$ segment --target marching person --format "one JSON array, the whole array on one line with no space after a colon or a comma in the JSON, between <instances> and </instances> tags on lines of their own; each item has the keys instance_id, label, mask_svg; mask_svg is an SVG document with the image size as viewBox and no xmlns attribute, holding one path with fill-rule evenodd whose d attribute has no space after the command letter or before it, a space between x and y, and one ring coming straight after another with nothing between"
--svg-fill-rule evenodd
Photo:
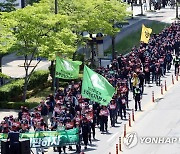
<instances>
[{"instance_id":1,"label":"marching person","mask_svg":"<svg viewBox=\"0 0 180 154\"><path fill-rule=\"evenodd\" d=\"M38 122L36 127L35 132L44 131L42 127L41 128L41 124L42 123ZM38 148L36 148L36 154L39 154L40 151L41 153L44 154L44 148L42 147Z\"/></svg>"},{"instance_id":2,"label":"marching person","mask_svg":"<svg viewBox=\"0 0 180 154\"><path fill-rule=\"evenodd\" d=\"M101 119L100 117L101 123L100 125L101 129L100 129L102 132L102 134L105 130L107 133L108 129L107 131L108 123L108 118L109 112L106 106L103 105L101 111L100 109L100 113Z\"/></svg>"},{"instance_id":3,"label":"marching person","mask_svg":"<svg viewBox=\"0 0 180 154\"><path fill-rule=\"evenodd\" d=\"M162 73L160 66L159 62L158 64L157 62L156 64L155 67L156 65L155 75L156 85L159 86L160 86L161 82L161 71Z\"/></svg>"},{"instance_id":4,"label":"marching person","mask_svg":"<svg viewBox=\"0 0 180 154\"><path fill-rule=\"evenodd\" d=\"M144 67L145 80L145 84L149 84L150 82L150 72L149 63L147 63Z\"/></svg>"},{"instance_id":5,"label":"marching person","mask_svg":"<svg viewBox=\"0 0 180 154\"><path fill-rule=\"evenodd\" d=\"M111 101L109 105L110 119L112 128L113 127L115 127L116 118L117 110L117 106L114 99L112 100Z\"/></svg>"},{"instance_id":6,"label":"marching person","mask_svg":"<svg viewBox=\"0 0 180 154\"><path fill-rule=\"evenodd\" d=\"M40 105L41 111L41 115L43 119L47 126L48 126L48 111L49 113L48 109L47 105L46 105L44 100L43 100L39 103L42 103Z\"/></svg>"},{"instance_id":7,"label":"marching person","mask_svg":"<svg viewBox=\"0 0 180 154\"><path fill-rule=\"evenodd\" d=\"M80 132L82 132L82 136L85 147L83 148L87 149L88 139L88 138L90 131L90 126L88 121L86 117L83 117L81 127L82 131Z\"/></svg>"},{"instance_id":8,"label":"marching person","mask_svg":"<svg viewBox=\"0 0 180 154\"><path fill-rule=\"evenodd\" d=\"M143 95L144 89L144 84L145 76L144 72L141 71L138 75L139 80L140 82L139 81L139 86L141 90L141 91Z\"/></svg>"},{"instance_id":9,"label":"marching person","mask_svg":"<svg viewBox=\"0 0 180 154\"><path fill-rule=\"evenodd\" d=\"M133 97L134 95L134 91L135 87L139 84L139 79L137 74L135 73L133 73L133 76L131 80L132 86L133 90L132 88L133 92Z\"/></svg>"},{"instance_id":10,"label":"marching person","mask_svg":"<svg viewBox=\"0 0 180 154\"><path fill-rule=\"evenodd\" d=\"M179 74L179 68L180 60L177 54L176 56L173 60L173 64L175 65L175 75L178 74Z\"/></svg>"},{"instance_id":11,"label":"marching person","mask_svg":"<svg viewBox=\"0 0 180 154\"><path fill-rule=\"evenodd\" d=\"M135 111L137 111L137 107L138 105L140 112L141 110L141 100L140 102L141 98L141 91L139 87L136 87L135 90L135 98L134 96L135 102Z\"/></svg>"},{"instance_id":12,"label":"marching person","mask_svg":"<svg viewBox=\"0 0 180 154\"><path fill-rule=\"evenodd\" d=\"M123 116L126 120L126 106L127 100L126 96L122 93L121 93L118 98L119 110L121 119L123 119ZM124 117L122 114L123 111Z\"/></svg>"},{"instance_id":13,"label":"marching person","mask_svg":"<svg viewBox=\"0 0 180 154\"><path fill-rule=\"evenodd\" d=\"M19 133L17 127L14 125L13 125L10 132L9 131L7 141L10 141L10 145L9 150L11 151L8 151L12 154L14 154L18 153L16 154L20 153L19 137Z\"/></svg>"}]
</instances>

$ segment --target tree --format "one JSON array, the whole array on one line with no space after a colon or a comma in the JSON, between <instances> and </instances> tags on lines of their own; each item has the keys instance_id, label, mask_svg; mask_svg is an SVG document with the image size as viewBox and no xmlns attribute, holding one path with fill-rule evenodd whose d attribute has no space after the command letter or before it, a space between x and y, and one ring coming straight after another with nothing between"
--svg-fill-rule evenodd
<instances>
[{"instance_id":1,"label":"tree","mask_svg":"<svg viewBox=\"0 0 180 154\"><path fill-rule=\"evenodd\" d=\"M99 15L98 18L100 22L99 25L99 27L106 27L100 31L111 36L112 40L112 59L116 58L115 57L115 38L117 33L120 32L120 28L119 25L120 25L124 22L125 22L127 18L130 14L130 12L127 12L127 6L126 4L122 2L117 0L113 0L109 1L107 0L102 1L104 2L100 1L100 4L97 5L97 11L99 11ZM101 22L103 22L103 23L101 26Z\"/></svg>"},{"instance_id":2,"label":"tree","mask_svg":"<svg viewBox=\"0 0 180 154\"><path fill-rule=\"evenodd\" d=\"M0 73L2 73L2 60L3 56L4 56L9 53L9 50L12 46L15 41L15 38L13 37L12 30L8 28L7 24L5 23L1 17L0 15ZM0 78L0 82L1 86L3 84L3 80L1 76Z\"/></svg>"},{"instance_id":3,"label":"tree","mask_svg":"<svg viewBox=\"0 0 180 154\"><path fill-rule=\"evenodd\" d=\"M1 18L0 19L0 73L2 73L2 60L3 56L4 56L9 53L8 49L10 48L13 42L12 35L10 30L5 27L7 26L3 26L2 22L3 22ZM7 0L3 2L0 2L0 12L10 12L16 10L15 7L18 4L14 3L17 1L15 0ZM1 76L0 78L0 85L4 84L3 83L3 80Z\"/></svg>"},{"instance_id":4,"label":"tree","mask_svg":"<svg viewBox=\"0 0 180 154\"><path fill-rule=\"evenodd\" d=\"M31 75L39 63L40 63L41 59L32 67L32 71L30 68L32 61L37 57L46 57L50 59L54 58L56 53L67 55L72 55L76 47L74 42L76 41L76 35L72 33L72 32L68 27L68 16L62 15L56 15L51 11L50 6L46 3L42 2L42 3L35 4L32 6L28 6L23 9L20 9L13 12L4 14L4 19L9 24L9 28L13 28L13 36L17 39L10 50L17 51L19 55L24 55L24 61L25 75L24 80L25 80L23 96L23 101L27 100L26 99L26 93L29 80Z\"/></svg>"},{"instance_id":5,"label":"tree","mask_svg":"<svg viewBox=\"0 0 180 154\"><path fill-rule=\"evenodd\" d=\"M127 9L127 5L118 0L95 0L97 1L91 0L62 0L59 4L58 6L60 14L64 14L70 16L72 23L71 21L71 26L74 33L75 31L78 36L79 40L83 40L81 36L77 34L79 34L85 31L89 32L90 36L93 34L99 33L99 32L113 36L118 32L119 32L119 29L113 27L116 22L119 22L124 21L128 14L126 10ZM92 40L91 42L91 53L92 51L91 63L93 63L94 57L93 59L94 53L94 45ZM81 42L83 41L78 41Z\"/></svg>"}]
</instances>

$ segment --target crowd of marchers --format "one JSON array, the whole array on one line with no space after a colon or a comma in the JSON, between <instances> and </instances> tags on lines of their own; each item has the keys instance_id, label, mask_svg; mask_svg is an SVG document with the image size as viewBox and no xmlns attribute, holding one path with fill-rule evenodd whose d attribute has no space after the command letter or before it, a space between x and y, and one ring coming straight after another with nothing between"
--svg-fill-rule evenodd
<instances>
[{"instance_id":1,"label":"crowd of marchers","mask_svg":"<svg viewBox=\"0 0 180 154\"><path fill-rule=\"evenodd\" d=\"M141 98L142 98L145 86L149 84L155 83L154 86L159 86L161 83L161 77L165 76L171 69L171 65L174 64L175 70L174 74L179 74L179 69L180 61L179 57L180 41L180 23L174 21L170 26L163 29L161 33L152 35L148 44L141 43L139 47L134 47L129 54L125 56L121 55L118 55L107 68L101 67L97 68L96 71L107 79L117 91L107 106L102 105L97 102L92 101L81 96L81 86L82 82L77 82L72 81L68 86L57 90L55 94L51 94L45 99L41 101L39 105L30 112L27 107L22 106L18 114L18 117L6 116L0 125L0 133L7 133L11 131L18 131L21 133L32 131L40 131L79 128L80 141L80 145L84 145L84 148L87 149L87 145L92 143L92 141L96 140L96 130L99 128L102 133L106 133L109 131L108 124L108 120L110 120L111 127L114 127L118 121L119 116L122 120L126 119L126 112L129 107L129 103L134 103L134 107L135 111L142 110L141 103ZM62 147L54 148L55 152L57 149L60 153L68 148L72 150L73 146L66 147ZM128 102L129 93L133 93L134 102ZM75 146L77 152L81 152L79 145Z\"/></svg>"}]
</instances>

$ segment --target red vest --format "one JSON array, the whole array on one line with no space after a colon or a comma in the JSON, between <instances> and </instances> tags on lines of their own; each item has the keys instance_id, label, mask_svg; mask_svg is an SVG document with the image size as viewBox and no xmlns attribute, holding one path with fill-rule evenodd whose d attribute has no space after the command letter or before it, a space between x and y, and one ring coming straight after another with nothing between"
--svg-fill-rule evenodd
<instances>
[{"instance_id":1,"label":"red vest","mask_svg":"<svg viewBox=\"0 0 180 154\"><path fill-rule=\"evenodd\" d=\"M105 109L101 109L100 111L100 115L103 116L108 116L109 113L107 109L103 110Z\"/></svg>"},{"instance_id":2,"label":"red vest","mask_svg":"<svg viewBox=\"0 0 180 154\"><path fill-rule=\"evenodd\" d=\"M111 110L117 109L116 108L116 104L110 104L109 106Z\"/></svg>"}]
</instances>

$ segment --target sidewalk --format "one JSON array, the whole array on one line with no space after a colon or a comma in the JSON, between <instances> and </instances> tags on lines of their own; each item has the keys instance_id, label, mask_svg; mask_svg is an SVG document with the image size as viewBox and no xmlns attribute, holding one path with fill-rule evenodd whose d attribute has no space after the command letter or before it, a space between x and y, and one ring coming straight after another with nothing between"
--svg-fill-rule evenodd
<instances>
[{"instance_id":1,"label":"sidewalk","mask_svg":"<svg viewBox=\"0 0 180 154\"><path fill-rule=\"evenodd\" d=\"M3 73L13 78L21 78L25 76L25 71L24 67L20 67L23 66L24 62L24 60L23 56L16 56L16 54L14 53L11 54L3 57L2 62L2 73ZM50 65L50 61L44 60L42 60L38 65L36 69L37 70L41 69L42 70L47 70L49 65ZM37 60L33 60L31 65L35 65L37 62ZM29 72L34 68L32 67L30 67L29 70Z\"/></svg>"},{"instance_id":2,"label":"sidewalk","mask_svg":"<svg viewBox=\"0 0 180 154\"><path fill-rule=\"evenodd\" d=\"M0 109L0 123L6 115L7 116L13 115L13 117L18 117L18 113L19 111L18 110L6 109Z\"/></svg>"}]
</instances>

